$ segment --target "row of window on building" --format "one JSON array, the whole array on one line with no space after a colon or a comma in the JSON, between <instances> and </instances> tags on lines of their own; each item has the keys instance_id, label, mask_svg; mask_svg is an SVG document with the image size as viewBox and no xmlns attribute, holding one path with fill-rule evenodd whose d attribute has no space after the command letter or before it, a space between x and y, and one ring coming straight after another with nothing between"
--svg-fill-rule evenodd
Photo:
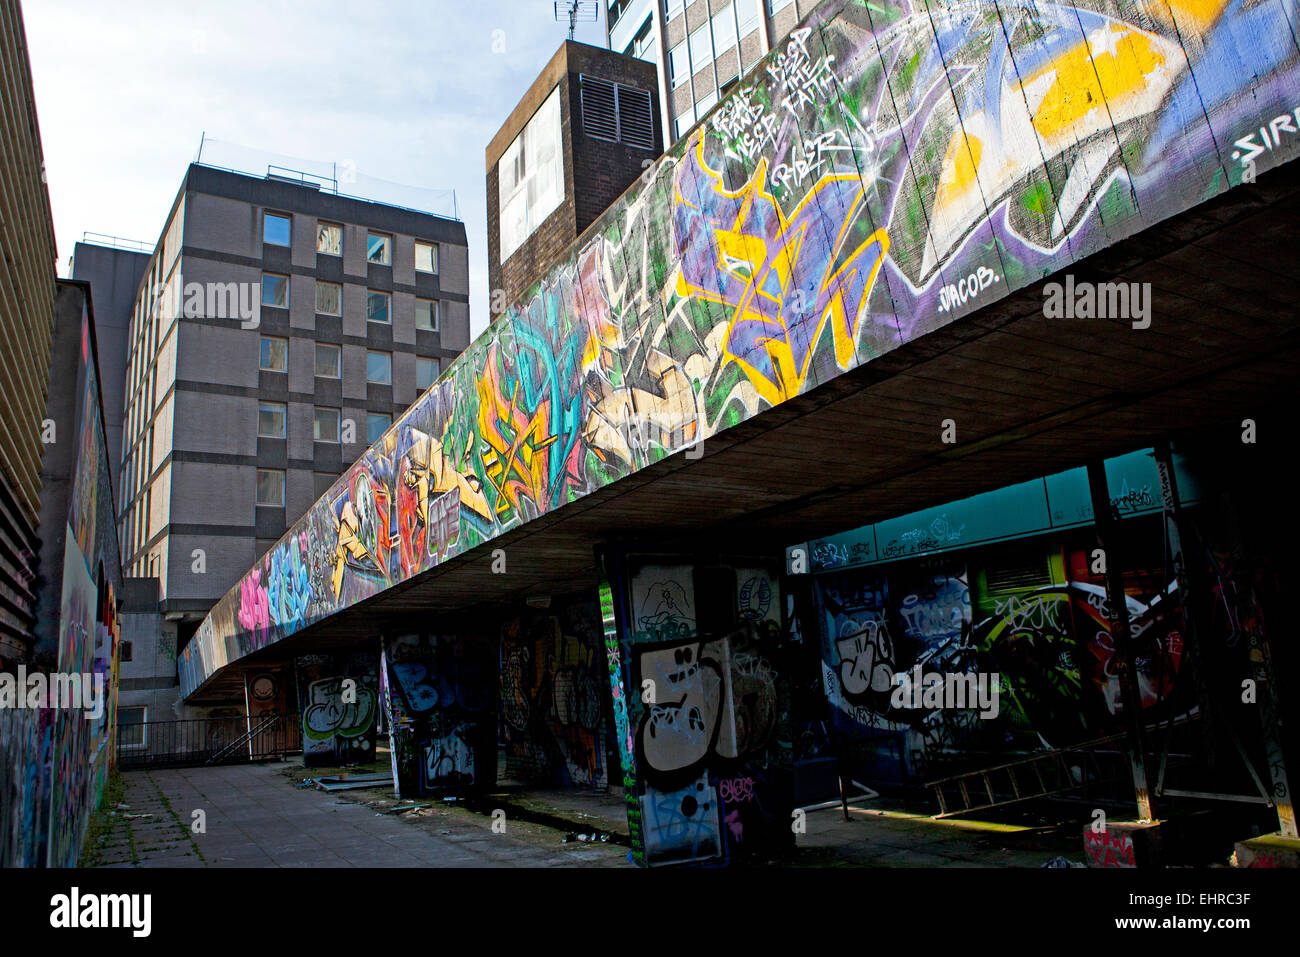
<instances>
[{"instance_id":1,"label":"row of window on building","mask_svg":"<svg viewBox=\"0 0 1300 957\"><path fill-rule=\"evenodd\" d=\"M736 55L734 64L725 65L717 61L762 25L757 4L749 1L730 3L716 13L669 51L668 62L669 84L675 90L711 64L717 64L716 86L675 117L674 136L679 138L716 104L721 95L725 95L738 79L741 72L740 56ZM666 17L670 20L682 11L684 3L668 0ZM793 0L779 0L775 3L768 1L769 16Z\"/></svg>"},{"instance_id":2,"label":"row of window on building","mask_svg":"<svg viewBox=\"0 0 1300 957\"><path fill-rule=\"evenodd\" d=\"M256 473L255 492L255 505L261 507L282 508L286 506L286 470L258 468ZM333 473L313 472L313 500L317 500L324 496L339 477ZM368 413L368 429L376 432L376 442L391 424L391 418L379 413ZM259 547L259 554L266 549Z\"/></svg>"},{"instance_id":3,"label":"row of window on building","mask_svg":"<svg viewBox=\"0 0 1300 957\"><path fill-rule=\"evenodd\" d=\"M263 244L287 247L291 246L292 232L292 215L266 211L264 215ZM341 225L317 221L316 228L316 252L320 255L341 257L343 249L343 229ZM373 231L367 231L366 259L369 264L392 265L392 235ZM438 247L436 243L416 239L414 246L414 267L416 272L438 274Z\"/></svg>"},{"instance_id":4,"label":"row of window on building","mask_svg":"<svg viewBox=\"0 0 1300 957\"><path fill-rule=\"evenodd\" d=\"M285 309L289 308L289 277L281 274L263 273L261 284L261 305ZM315 312L320 315L342 316L342 284L315 279ZM387 292L368 290L366 300L367 321L385 324L392 324L391 295ZM438 300L417 298L415 302L415 324L417 330L437 332L439 328L440 304Z\"/></svg>"},{"instance_id":5,"label":"row of window on building","mask_svg":"<svg viewBox=\"0 0 1300 957\"><path fill-rule=\"evenodd\" d=\"M262 335L260 344L259 369L263 371L288 373L288 338ZM342 347L336 344L316 342L314 346L313 375L321 378L342 379ZM366 350L366 381L378 385L392 385L392 352L380 350ZM416 356L416 380L417 390L422 393L432 385L440 373L440 363L437 358Z\"/></svg>"}]
</instances>

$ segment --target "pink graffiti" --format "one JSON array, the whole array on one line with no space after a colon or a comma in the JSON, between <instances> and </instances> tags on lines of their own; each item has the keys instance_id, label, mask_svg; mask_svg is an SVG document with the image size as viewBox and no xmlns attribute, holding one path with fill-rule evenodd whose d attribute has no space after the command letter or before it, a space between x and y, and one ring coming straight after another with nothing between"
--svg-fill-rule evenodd
<instances>
[{"instance_id":1,"label":"pink graffiti","mask_svg":"<svg viewBox=\"0 0 1300 957\"><path fill-rule=\"evenodd\" d=\"M738 841L743 840L743 823L740 818L740 812L737 810L732 810L726 817L725 822L733 837Z\"/></svg>"},{"instance_id":2,"label":"pink graffiti","mask_svg":"<svg viewBox=\"0 0 1300 957\"><path fill-rule=\"evenodd\" d=\"M1090 865L1094 867L1119 868L1132 868L1137 866L1133 838L1127 833L1105 830L1098 832L1089 827L1084 832L1085 851Z\"/></svg>"},{"instance_id":3,"label":"pink graffiti","mask_svg":"<svg viewBox=\"0 0 1300 957\"><path fill-rule=\"evenodd\" d=\"M751 777L736 777L738 778L722 779L719 783L719 793L725 803L729 804L750 801L755 799L754 781Z\"/></svg>"},{"instance_id":4,"label":"pink graffiti","mask_svg":"<svg viewBox=\"0 0 1300 957\"><path fill-rule=\"evenodd\" d=\"M270 609L267 591L261 585L261 568L252 570L241 583L238 617L239 624L255 634L259 641L270 629Z\"/></svg>"}]
</instances>

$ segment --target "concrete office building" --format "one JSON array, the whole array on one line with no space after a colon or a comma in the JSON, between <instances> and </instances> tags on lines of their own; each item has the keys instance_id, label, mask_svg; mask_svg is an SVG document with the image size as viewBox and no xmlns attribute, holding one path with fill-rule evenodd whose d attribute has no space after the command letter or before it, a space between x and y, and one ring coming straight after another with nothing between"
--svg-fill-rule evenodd
<instances>
[{"instance_id":1,"label":"concrete office building","mask_svg":"<svg viewBox=\"0 0 1300 957\"><path fill-rule=\"evenodd\" d=\"M126 355L123 446L118 515L124 567L127 576L158 579L158 604L167 625L159 639L170 657L179 651L211 605L437 377L443 367L469 343L468 258L464 225L457 220L339 195L316 184L275 175L261 177L193 163L187 171L132 307Z\"/></svg>"},{"instance_id":2,"label":"concrete office building","mask_svg":"<svg viewBox=\"0 0 1300 957\"><path fill-rule=\"evenodd\" d=\"M785 35L818 4L819 0L607 0L606 31L610 49L647 60L657 65L663 113L665 143L675 142L701 118Z\"/></svg>"}]
</instances>

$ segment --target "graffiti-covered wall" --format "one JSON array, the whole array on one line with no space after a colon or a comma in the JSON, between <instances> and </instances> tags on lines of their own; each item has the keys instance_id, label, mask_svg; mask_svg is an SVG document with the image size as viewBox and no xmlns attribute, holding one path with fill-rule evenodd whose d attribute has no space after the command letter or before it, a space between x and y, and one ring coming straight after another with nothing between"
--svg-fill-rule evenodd
<instances>
[{"instance_id":1,"label":"graffiti-covered wall","mask_svg":"<svg viewBox=\"0 0 1300 957\"><path fill-rule=\"evenodd\" d=\"M632 560L627 567L617 669L611 671L615 701L625 706L624 781L635 860L648 865L745 860L780 854L791 846L793 793L787 658L780 626L779 590L774 569L743 565L717 569L672 560Z\"/></svg>"},{"instance_id":2,"label":"graffiti-covered wall","mask_svg":"<svg viewBox=\"0 0 1300 957\"><path fill-rule=\"evenodd\" d=\"M179 661L184 693L188 695L223 665L900 346L1297 155L1297 0L1263 2L1096 0L1029 4L827 0L591 227L562 262L486 330L407 413L217 605Z\"/></svg>"},{"instance_id":3,"label":"graffiti-covered wall","mask_svg":"<svg viewBox=\"0 0 1300 957\"><path fill-rule=\"evenodd\" d=\"M1041 538L1005 546L819 576L815 588L821 630L823 686L836 727L843 735L876 743L867 771L879 780L907 781L935 775L943 762L961 762L965 756L1059 747L1124 730L1117 650L1112 639L1104 578L1094 568L1087 532L1063 538ZM1143 560L1151 566L1124 572L1126 599L1136 651L1142 705L1151 720L1185 712L1196 700L1185 673L1181 609L1176 590L1160 560L1163 529L1156 519L1147 519L1151 547ZM897 695L899 675L948 679L948 675L986 676L998 686L994 707L960 706Z\"/></svg>"},{"instance_id":4,"label":"graffiti-covered wall","mask_svg":"<svg viewBox=\"0 0 1300 957\"><path fill-rule=\"evenodd\" d=\"M378 654L357 652L349 655L315 655L299 657L296 663L298 699L302 716L304 764L339 766L373 761L376 751L376 732L380 703L378 679Z\"/></svg>"},{"instance_id":5,"label":"graffiti-covered wall","mask_svg":"<svg viewBox=\"0 0 1300 957\"><path fill-rule=\"evenodd\" d=\"M116 605L122 585L91 319L83 285L60 282L56 309L51 391L47 411L46 452L42 472L40 615L34 659L0 672L0 866L76 866L92 814L100 802L115 759L117 669L120 631Z\"/></svg>"},{"instance_id":6,"label":"graffiti-covered wall","mask_svg":"<svg viewBox=\"0 0 1300 957\"><path fill-rule=\"evenodd\" d=\"M496 640L421 633L400 636L383 641L382 666L384 670L383 698L387 713L395 790L401 797L447 790L481 789L494 783L496 767Z\"/></svg>"},{"instance_id":7,"label":"graffiti-covered wall","mask_svg":"<svg viewBox=\"0 0 1300 957\"><path fill-rule=\"evenodd\" d=\"M612 766L617 770L618 759L609 706L608 670L598 602L594 593L589 597L560 600L544 611L532 610L510 616L503 626L500 668L500 691L507 778L597 788L608 788Z\"/></svg>"}]
</instances>

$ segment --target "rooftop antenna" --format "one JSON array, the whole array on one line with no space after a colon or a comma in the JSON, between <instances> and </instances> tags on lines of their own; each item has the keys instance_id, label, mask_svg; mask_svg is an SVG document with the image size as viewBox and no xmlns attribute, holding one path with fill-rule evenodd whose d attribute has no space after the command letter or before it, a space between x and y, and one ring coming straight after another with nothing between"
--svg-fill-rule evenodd
<instances>
[{"instance_id":1,"label":"rooftop antenna","mask_svg":"<svg viewBox=\"0 0 1300 957\"><path fill-rule=\"evenodd\" d=\"M582 22L598 22L598 8L596 0L554 0L554 17L557 22L562 22L566 16L569 23L568 40L573 41L577 23Z\"/></svg>"}]
</instances>

